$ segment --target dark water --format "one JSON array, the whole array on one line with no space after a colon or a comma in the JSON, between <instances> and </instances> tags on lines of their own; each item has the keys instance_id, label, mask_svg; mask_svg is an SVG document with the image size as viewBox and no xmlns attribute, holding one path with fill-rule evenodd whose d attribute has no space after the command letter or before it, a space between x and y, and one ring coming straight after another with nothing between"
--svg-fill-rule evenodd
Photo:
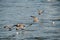
<instances>
[{"instance_id":1,"label":"dark water","mask_svg":"<svg viewBox=\"0 0 60 40\"><path fill-rule=\"evenodd\" d=\"M60 0L0 0L0 40L60 40L60 19L59 21L60 17ZM33 22L31 21L34 20L29 17L32 15L33 15L37 16L40 20L40 22L32 25L33 26L27 27L24 29L26 30L22 30L16 31L14 28L12 31L8 31L2 27L5 25L14 25L12 24L22 23L26 24L26 26L28 25ZM38 8L39 9L44 10L44 13L43 14L39 16L37 13ZM19 34L16 33L19 32ZM55 20L56 19L58 20Z\"/></svg>"}]
</instances>

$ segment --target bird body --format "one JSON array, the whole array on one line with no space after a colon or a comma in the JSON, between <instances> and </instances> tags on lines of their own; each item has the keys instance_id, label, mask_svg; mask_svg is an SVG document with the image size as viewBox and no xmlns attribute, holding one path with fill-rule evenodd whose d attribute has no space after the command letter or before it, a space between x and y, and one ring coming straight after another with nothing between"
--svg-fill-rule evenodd
<instances>
[{"instance_id":1,"label":"bird body","mask_svg":"<svg viewBox=\"0 0 60 40\"><path fill-rule=\"evenodd\" d=\"M33 21L34 22L38 22L39 21L37 17L35 17Z\"/></svg>"},{"instance_id":2,"label":"bird body","mask_svg":"<svg viewBox=\"0 0 60 40\"><path fill-rule=\"evenodd\" d=\"M40 15L45 11L42 10L38 10L38 15Z\"/></svg>"},{"instance_id":3,"label":"bird body","mask_svg":"<svg viewBox=\"0 0 60 40\"><path fill-rule=\"evenodd\" d=\"M33 22L39 22L38 18L34 16L30 16L33 18Z\"/></svg>"},{"instance_id":4,"label":"bird body","mask_svg":"<svg viewBox=\"0 0 60 40\"><path fill-rule=\"evenodd\" d=\"M5 26L3 27L7 29L10 31L12 30L10 26L9 25L7 25Z\"/></svg>"},{"instance_id":5,"label":"bird body","mask_svg":"<svg viewBox=\"0 0 60 40\"><path fill-rule=\"evenodd\" d=\"M13 26L16 26L16 30L23 29L24 29L25 25L23 24L18 24Z\"/></svg>"}]
</instances>

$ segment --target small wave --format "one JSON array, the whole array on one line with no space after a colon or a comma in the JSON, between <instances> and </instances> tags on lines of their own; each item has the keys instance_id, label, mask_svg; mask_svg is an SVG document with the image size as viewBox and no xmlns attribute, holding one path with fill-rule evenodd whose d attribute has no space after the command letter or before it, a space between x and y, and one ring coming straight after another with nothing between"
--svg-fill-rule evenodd
<instances>
[{"instance_id":1,"label":"small wave","mask_svg":"<svg viewBox=\"0 0 60 40\"><path fill-rule=\"evenodd\" d=\"M60 19L51 19L49 20L56 21L60 21Z\"/></svg>"}]
</instances>

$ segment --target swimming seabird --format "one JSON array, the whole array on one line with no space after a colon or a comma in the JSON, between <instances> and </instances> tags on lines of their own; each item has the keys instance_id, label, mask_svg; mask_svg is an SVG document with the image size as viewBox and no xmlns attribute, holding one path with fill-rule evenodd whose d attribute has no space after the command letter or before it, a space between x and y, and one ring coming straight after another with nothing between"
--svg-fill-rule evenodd
<instances>
[{"instance_id":1,"label":"swimming seabird","mask_svg":"<svg viewBox=\"0 0 60 40\"><path fill-rule=\"evenodd\" d=\"M39 19L35 16L29 16L33 18L33 23L30 24L29 26L30 26L35 23L39 22Z\"/></svg>"},{"instance_id":2,"label":"swimming seabird","mask_svg":"<svg viewBox=\"0 0 60 40\"><path fill-rule=\"evenodd\" d=\"M25 25L23 24L18 24L13 26L16 26L16 30L20 30L18 29L24 30Z\"/></svg>"},{"instance_id":3,"label":"swimming seabird","mask_svg":"<svg viewBox=\"0 0 60 40\"><path fill-rule=\"evenodd\" d=\"M38 10L38 15L40 15L45 11L42 10Z\"/></svg>"},{"instance_id":4,"label":"swimming seabird","mask_svg":"<svg viewBox=\"0 0 60 40\"><path fill-rule=\"evenodd\" d=\"M7 25L5 26L3 27L7 29L10 31L12 30L10 26L9 25Z\"/></svg>"},{"instance_id":5,"label":"swimming seabird","mask_svg":"<svg viewBox=\"0 0 60 40\"><path fill-rule=\"evenodd\" d=\"M35 16L30 16L33 18L33 22L38 22L39 21L37 17Z\"/></svg>"}]
</instances>

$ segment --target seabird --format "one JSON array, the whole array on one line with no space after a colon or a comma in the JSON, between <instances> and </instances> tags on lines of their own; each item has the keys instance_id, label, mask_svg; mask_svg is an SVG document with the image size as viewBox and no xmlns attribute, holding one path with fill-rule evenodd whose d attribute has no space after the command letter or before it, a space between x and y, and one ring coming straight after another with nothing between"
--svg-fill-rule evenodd
<instances>
[{"instance_id":1,"label":"seabird","mask_svg":"<svg viewBox=\"0 0 60 40\"><path fill-rule=\"evenodd\" d=\"M16 30L20 30L18 29L24 30L25 25L23 24L18 24L13 26L16 26Z\"/></svg>"},{"instance_id":2,"label":"seabird","mask_svg":"<svg viewBox=\"0 0 60 40\"><path fill-rule=\"evenodd\" d=\"M39 21L37 17L34 16L30 16L33 18L33 22L38 22Z\"/></svg>"},{"instance_id":3,"label":"seabird","mask_svg":"<svg viewBox=\"0 0 60 40\"><path fill-rule=\"evenodd\" d=\"M10 26L9 25L7 25L5 26L3 27L7 29L10 31L12 30Z\"/></svg>"},{"instance_id":4,"label":"seabird","mask_svg":"<svg viewBox=\"0 0 60 40\"><path fill-rule=\"evenodd\" d=\"M38 10L38 15L40 15L45 11L42 10Z\"/></svg>"}]
</instances>

